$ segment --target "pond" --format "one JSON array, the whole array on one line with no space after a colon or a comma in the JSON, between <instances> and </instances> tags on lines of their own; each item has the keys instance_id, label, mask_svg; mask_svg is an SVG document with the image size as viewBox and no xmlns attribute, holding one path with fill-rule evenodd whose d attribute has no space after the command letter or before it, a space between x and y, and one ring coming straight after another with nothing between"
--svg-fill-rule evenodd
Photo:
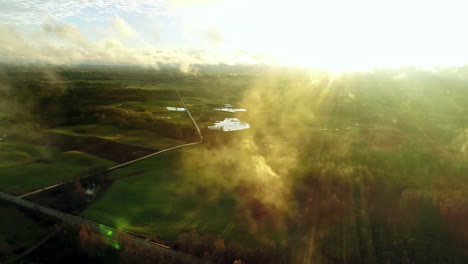
<instances>
[{"instance_id":1,"label":"pond","mask_svg":"<svg viewBox=\"0 0 468 264\"><path fill-rule=\"evenodd\" d=\"M214 110L220 111L231 112L243 112L248 110L245 109L241 109L243 108L238 109L232 108L215 108Z\"/></svg>"},{"instance_id":2,"label":"pond","mask_svg":"<svg viewBox=\"0 0 468 264\"><path fill-rule=\"evenodd\" d=\"M246 123L247 122L242 122L237 118L226 118L222 121L216 121L213 126L208 126L209 129L215 130L226 131L224 132L233 131L242 130L250 128L250 124Z\"/></svg>"},{"instance_id":3,"label":"pond","mask_svg":"<svg viewBox=\"0 0 468 264\"><path fill-rule=\"evenodd\" d=\"M183 111L187 110L185 108L177 107L172 107L168 106L167 108L166 106L167 110L172 111Z\"/></svg>"},{"instance_id":4,"label":"pond","mask_svg":"<svg viewBox=\"0 0 468 264\"><path fill-rule=\"evenodd\" d=\"M241 108L232 108L234 107L230 104L224 104L224 107L219 108L215 108L213 109L217 111L234 112L232 113L239 112L244 112L248 110Z\"/></svg>"}]
</instances>

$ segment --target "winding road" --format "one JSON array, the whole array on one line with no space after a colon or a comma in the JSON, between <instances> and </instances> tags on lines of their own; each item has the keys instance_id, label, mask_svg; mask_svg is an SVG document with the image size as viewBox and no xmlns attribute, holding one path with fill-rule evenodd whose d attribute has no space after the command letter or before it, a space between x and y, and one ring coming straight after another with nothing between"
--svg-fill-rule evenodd
<instances>
[{"instance_id":1,"label":"winding road","mask_svg":"<svg viewBox=\"0 0 468 264\"><path fill-rule=\"evenodd\" d=\"M105 172L109 172L129 165L134 163L154 156L168 151L176 149L193 145L199 144L203 142L203 136L199 127L195 120L188 109L183 99L176 90L175 91L181 102L189 117L193 123L197 133L199 137L199 141L191 143L188 143L176 146L161 150L139 158L108 168L100 173ZM19 197L22 198L26 197L48 190L67 184L75 180L79 180L97 175L94 173L77 178L67 181L59 183L53 185L38 189L28 193L20 195Z\"/></svg>"}]
</instances>

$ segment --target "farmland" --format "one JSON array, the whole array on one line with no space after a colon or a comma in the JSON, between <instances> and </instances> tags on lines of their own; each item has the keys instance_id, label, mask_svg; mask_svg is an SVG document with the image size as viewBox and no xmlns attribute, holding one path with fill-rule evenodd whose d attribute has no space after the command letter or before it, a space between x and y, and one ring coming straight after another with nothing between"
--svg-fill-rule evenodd
<instances>
[{"instance_id":1,"label":"farmland","mask_svg":"<svg viewBox=\"0 0 468 264\"><path fill-rule=\"evenodd\" d=\"M31 108L34 118L25 113L22 122L13 122L7 114L2 120L11 123L11 128L25 127L34 131L31 137L19 131L6 131L8 138L0 143L0 188L17 193L71 179L80 172L99 167L104 168L168 148L200 140L186 110L190 111L204 135L204 143L168 151L107 173L109 185L80 215L85 218L112 227L158 240L201 257L204 253L219 256L210 239L224 244L233 254L255 262L265 256L276 256L278 263L298 263L307 257L321 263L398 263L402 262L425 263L435 259L437 263L458 263L468 259L466 229L468 182L466 118L468 111L465 69L440 69L434 72L411 68L396 70L334 74L296 69L252 69L248 72L235 68L206 69L197 75L178 74L173 71L103 68L57 70L62 88L61 93L45 93ZM32 82L40 77L31 75L15 79L20 88L47 91L52 85L49 80ZM187 109L181 103L179 96L184 99Z\"/></svg>"},{"instance_id":2,"label":"farmland","mask_svg":"<svg viewBox=\"0 0 468 264\"><path fill-rule=\"evenodd\" d=\"M81 173L95 169L109 167L115 163L88 154L76 151L72 151L62 152L57 149L21 142L10 141L4 142L0 145L0 153L3 156L0 168L0 188L13 193L22 193L64 181L73 179Z\"/></svg>"}]
</instances>

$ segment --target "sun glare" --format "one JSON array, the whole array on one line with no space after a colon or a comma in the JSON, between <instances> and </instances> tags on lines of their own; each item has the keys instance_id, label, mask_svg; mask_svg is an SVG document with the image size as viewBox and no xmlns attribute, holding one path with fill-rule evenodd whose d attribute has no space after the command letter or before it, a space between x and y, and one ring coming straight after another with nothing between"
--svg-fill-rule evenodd
<instances>
[{"instance_id":1,"label":"sun glare","mask_svg":"<svg viewBox=\"0 0 468 264\"><path fill-rule=\"evenodd\" d=\"M367 70L377 67L448 65L464 63L468 60L468 53L465 48L468 43L468 36L462 26L468 23L468 17L463 14L468 5L461 1L406 1L402 0L388 1L376 1L368 0L346 1L337 0L317 1L291 0L285 8L285 2L260 0L256 1L221 1L216 7L217 13L216 18L217 24L227 39L227 43L235 47L242 47L250 51L266 53L282 63L322 68L333 71L354 70ZM233 14L241 15L242 19L233 24Z\"/></svg>"}]
</instances>

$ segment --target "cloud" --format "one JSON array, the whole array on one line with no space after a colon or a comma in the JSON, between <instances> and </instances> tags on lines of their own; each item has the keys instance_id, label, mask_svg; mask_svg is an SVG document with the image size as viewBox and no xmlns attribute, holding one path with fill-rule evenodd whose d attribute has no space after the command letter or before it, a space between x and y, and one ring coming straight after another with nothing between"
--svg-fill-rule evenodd
<instances>
[{"instance_id":1,"label":"cloud","mask_svg":"<svg viewBox=\"0 0 468 264\"><path fill-rule=\"evenodd\" d=\"M163 64L176 66L183 72L194 71L194 64L251 64L259 61L250 54L225 45L228 39L223 28L203 21L198 22L190 16L185 17L187 11L213 4L219 4L217 0L186 1L122 0L84 0L70 1L48 0L40 1L36 0L26 1L0 0L0 33L2 37L0 44L0 62L69 64L126 64L158 67ZM171 14L167 12L174 4L179 8ZM127 23L132 20L133 24Z\"/></svg>"},{"instance_id":2,"label":"cloud","mask_svg":"<svg viewBox=\"0 0 468 264\"><path fill-rule=\"evenodd\" d=\"M92 63L97 64L130 64L156 67L162 64L170 64L178 67L185 72L193 70L192 64L231 64L256 62L251 55L237 51L234 47L225 48L225 34L222 28L204 21L197 22L190 16L184 19L188 11L218 3L218 0L185 1L161 0L138 0L134 1L124 0L83 0L71 1L49 0L40 1L36 0L24 1L0 0L0 32L3 40L0 44L0 62L32 62L62 64ZM176 10L170 10L173 5L177 6ZM75 21L71 25L68 21ZM133 21L133 25L126 21ZM174 12L170 16L169 11Z\"/></svg>"},{"instance_id":3,"label":"cloud","mask_svg":"<svg viewBox=\"0 0 468 264\"><path fill-rule=\"evenodd\" d=\"M165 3L170 6L175 7L186 7L203 6L207 6L219 3L221 1L219 0L166 0Z\"/></svg>"},{"instance_id":4,"label":"cloud","mask_svg":"<svg viewBox=\"0 0 468 264\"><path fill-rule=\"evenodd\" d=\"M86 39L76 26L65 24L61 24L53 22L49 23L43 24L43 28L44 32L49 33L54 36L66 41L68 41L71 43L75 43L81 45L87 45L87 43Z\"/></svg>"},{"instance_id":5,"label":"cloud","mask_svg":"<svg viewBox=\"0 0 468 264\"><path fill-rule=\"evenodd\" d=\"M129 37L135 34L134 30L133 30L127 22L118 16L113 19L113 25L116 30L121 36L125 37Z\"/></svg>"},{"instance_id":6,"label":"cloud","mask_svg":"<svg viewBox=\"0 0 468 264\"><path fill-rule=\"evenodd\" d=\"M192 65L201 64L243 64L255 62L254 58L247 53L240 51L235 51L228 53L209 50L184 48L156 49L140 40L122 18L116 18L117 27L121 27L118 32L117 36L109 35L93 41L88 38L76 27L69 24L54 22L45 23L42 27L35 31L21 30L12 26L0 26L0 34L2 38L0 45L0 61L13 63L38 63L61 64L122 64L158 67L162 65L171 65L179 67L182 72L192 71ZM130 35L137 41L142 42L137 46L127 45L126 39L121 39L122 34Z\"/></svg>"},{"instance_id":7,"label":"cloud","mask_svg":"<svg viewBox=\"0 0 468 264\"><path fill-rule=\"evenodd\" d=\"M136 43L147 42L158 48L169 47L188 47L200 49L243 49L251 52L268 54L285 64L302 65L330 69L336 71L354 69L369 69L377 66L388 67L396 67L406 65L458 65L468 62L468 35L464 33L468 20L465 14L468 9L467 1L455 0L448 0L444 2L433 0L424 1L420 0L410 1L399 0L377 4L371 0L357 0L352 2L343 0L315 1L291 0L286 4L282 1L254 0L79 0L72 1L58 0L0 0L0 25L14 25L25 28L51 21L73 23L96 42L103 40L95 37L96 25L103 25L111 21L120 37L131 38L139 35L140 41L124 43L131 46ZM155 31L154 24L161 25ZM132 23L123 23L122 18Z\"/></svg>"},{"instance_id":8,"label":"cloud","mask_svg":"<svg viewBox=\"0 0 468 264\"><path fill-rule=\"evenodd\" d=\"M149 0L113 0L109 1L105 0L77 0L73 1L51 0L0 0L0 23L5 24L40 24L46 20L51 19L61 21L68 17L79 16L80 19L94 21L106 16L119 14L132 13L157 14L164 13L164 8L159 1Z\"/></svg>"}]
</instances>

